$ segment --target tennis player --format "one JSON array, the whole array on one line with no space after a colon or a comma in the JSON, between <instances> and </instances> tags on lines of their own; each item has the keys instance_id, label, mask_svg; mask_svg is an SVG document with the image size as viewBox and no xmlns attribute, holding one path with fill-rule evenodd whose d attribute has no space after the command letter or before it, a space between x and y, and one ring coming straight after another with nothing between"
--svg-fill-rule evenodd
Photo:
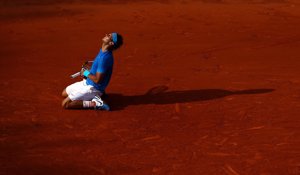
<instances>
[{"instance_id":1,"label":"tennis player","mask_svg":"<svg viewBox=\"0 0 300 175\"><path fill-rule=\"evenodd\" d=\"M84 70L81 74L84 78L83 80L70 85L65 89L63 90L62 95L65 99L62 102L62 107L66 109L81 109L86 108L104 110L110 110L110 107L100 98L105 94L105 90L109 83L112 75L114 62L113 51L117 50L123 43L123 38L120 34L116 33L111 33L105 35L102 40L102 46L99 53L94 60L90 70Z\"/></svg>"}]
</instances>

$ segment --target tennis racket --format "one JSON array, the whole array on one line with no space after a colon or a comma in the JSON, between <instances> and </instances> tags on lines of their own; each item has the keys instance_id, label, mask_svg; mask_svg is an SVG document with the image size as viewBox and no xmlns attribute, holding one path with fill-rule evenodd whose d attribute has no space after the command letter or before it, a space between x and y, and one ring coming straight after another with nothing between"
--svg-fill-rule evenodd
<instances>
[{"instance_id":1,"label":"tennis racket","mask_svg":"<svg viewBox=\"0 0 300 175\"><path fill-rule=\"evenodd\" d=\"M81 71L82 72L85 70L89 70L93 63L93 61L87 61L83 63L81 69L82 70L78 72L71 75L71 78L75 78L81 75Z\"/></svg>"}]
</instances>

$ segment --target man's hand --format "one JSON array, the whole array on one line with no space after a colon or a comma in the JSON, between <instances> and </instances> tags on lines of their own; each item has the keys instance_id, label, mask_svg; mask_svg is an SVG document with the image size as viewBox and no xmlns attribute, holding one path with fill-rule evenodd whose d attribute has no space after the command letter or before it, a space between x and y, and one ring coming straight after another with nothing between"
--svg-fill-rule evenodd
<instances>
[{"instance_id":1,"label":"man's hand","mask_svg":"<svg viewBox=\"0 0 300 175\"><path fill-rule=\"evenodd\" d=\"M80 75L83 76L83 73L85 69L83 67L80 72Z\"/></svg>"}]
</instances>

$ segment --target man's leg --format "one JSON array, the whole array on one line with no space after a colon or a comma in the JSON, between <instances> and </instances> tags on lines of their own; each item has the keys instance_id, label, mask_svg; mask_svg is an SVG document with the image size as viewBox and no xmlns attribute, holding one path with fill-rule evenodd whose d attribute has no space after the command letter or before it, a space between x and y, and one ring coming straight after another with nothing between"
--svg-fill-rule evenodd
<instances>
[{"instance_id":1,"label":"man's leg","mask_svg":"<svg viewBox=\"0 0 300 175\"><path fill-rule=\"evenodd\" d=\"M68 95L65 88L62 93L62 97L68 97Z\"/></svg>"},{"instance_id":2,"label":"man's leg","mask_svg":"<svg viewBox=\"0 0 300 175\"><path fill-rule=\"evenodd\" d=\"M100 96L102 95L99 91L95 90L91 92L91 88L94 88L91 86L87 86L84 81L82 81L69 85L67 88L63 90L62 95L65 99L62 102L62 107L66 109L76 109L91 108L105 110L110 110L109 106L105 103L103 101Z\"/></svg>"},{"instance_id":3,"label":"man's leg","mask_svg":"<svg viewBox=\"0 0 300 175\"><path fill-rule=\"evenodd\" d=\"M69 98L67 93L65 88L62 93L62 97L66 97L65 98L62 102L62 107L66 109L82 109L83 107L82 101L73 101Z\"/></svg>"},{"instance_id":4,"label":"man's leg","mask_svg":"<svg viewBox=\"0 0 300 175\"><path fill-rule=\"evenodd\" d=\"M76 109L91 108L95 108L96 104L96 103L92 101L88 101L76 100L72 101L69 97L66 97L62 102L62 107L66 109Z\"/></svg>"}]
</instances>

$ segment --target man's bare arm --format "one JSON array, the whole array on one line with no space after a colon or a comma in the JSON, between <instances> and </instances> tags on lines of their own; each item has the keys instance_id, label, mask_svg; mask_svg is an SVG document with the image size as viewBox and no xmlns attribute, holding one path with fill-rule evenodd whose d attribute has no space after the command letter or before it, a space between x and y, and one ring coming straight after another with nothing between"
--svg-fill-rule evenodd
<instances>
[{"instance_id":1,"label":"man's bare arm","mask_svg":"<svg viewBox=\"0 0 300 175\"><path fill-rule=\"evenodd\" d=\"M88 78L92 80L94 82L98 84L99 83L103 80L104 76L104 73L101 73L97 72L96 75L90 74L89 73Z\"/></svg>"}]
</instances>

